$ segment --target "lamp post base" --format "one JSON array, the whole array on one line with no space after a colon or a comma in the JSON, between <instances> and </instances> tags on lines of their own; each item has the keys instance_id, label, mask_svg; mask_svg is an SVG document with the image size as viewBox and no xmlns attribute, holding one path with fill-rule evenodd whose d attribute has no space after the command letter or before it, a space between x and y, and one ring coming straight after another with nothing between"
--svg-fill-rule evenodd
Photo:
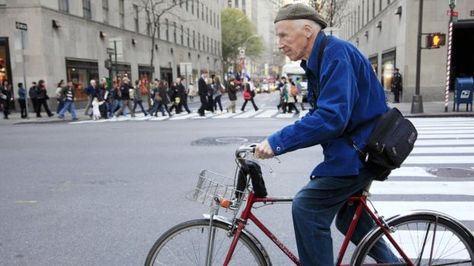
<instances>
[{"instance_id":1,"label":"lamp post base","mask_svg":"<svg viewBox=\"0 0 474 266\"><path fill-rule=\"evenodd\" d=\"M423 113L423 105L422 96L420 95L414 95L412 100L411 111L412 114L419 113Z\"/></svg>"}]
</instances>

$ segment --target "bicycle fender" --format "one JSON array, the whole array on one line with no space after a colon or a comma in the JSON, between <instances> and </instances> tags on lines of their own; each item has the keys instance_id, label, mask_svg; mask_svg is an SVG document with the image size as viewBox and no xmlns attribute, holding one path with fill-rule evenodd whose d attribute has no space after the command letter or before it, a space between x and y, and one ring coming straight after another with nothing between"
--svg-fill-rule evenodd
<instances>
[{"instance_id":1,"label":"bicycle fender","mask_svg":"<svg viewBox=\"0 0 474 266\"><path fill-rule=\"evenodd\" d=\"M386 220L387 224L391 225L392 222L407 216L424 215L432 215L446 220L452 223L460 228L471 240L474 244L474 237L468 228L453 217L444 213L438 211L430 210L415 210L393 216ZM360 252L361 247L363 247L373 235L377 234L381 229L377 226L368 233L360 242L357 246L352 256L350 265L354 265L353 263L355 258L357 257Z\"/></svg>"},{"instance_id":2,"label":"bicycle fender","mask_svg":"<svg viewBox=\"0 0 474 266\"><path fill-rule=\"evenodd\" d=\"M249 231L244 229L243 231L242 229L242 233L251 239L256 245L264 257L266 261L268 266L272 265L270 258L267 251L266 250L259 240ZM226 224L230 226L232 226L232 222L227 218L223 216L218 215L214 215L212 219ZM208 214L203 214L204 219L210 219L210 215Z\"/></svg>"}]
</instances>

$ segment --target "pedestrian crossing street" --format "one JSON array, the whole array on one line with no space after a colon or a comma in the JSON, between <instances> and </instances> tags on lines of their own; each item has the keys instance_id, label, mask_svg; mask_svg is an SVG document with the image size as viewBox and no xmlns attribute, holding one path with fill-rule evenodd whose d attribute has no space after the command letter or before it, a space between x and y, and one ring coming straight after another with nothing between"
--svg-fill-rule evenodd
<instances>
[{"instance_id":1,"label":"pedestrian crossing street","mask_svg":"<svg viewBox=\"0 0 474 266\"><path fill-rule=\"evenodd\" d=\"M380 213L386 217L415 210L425 209L434 210L445 213L463 222L470 230L474 233L474 118L459 118L448 117L444 118L414 118L410 119L415 125L419 133L419 136L414 149L401 168L394 170L385 182L373 182L370 191L374 205Z\"/></svg>"},{"instance_id":2,"label":"pedestrian crossing street","mask_svg":"<svg viewBox=\"0 0 474 266\"><path fill-rule=\"evenodd\" d=\"M178 114L173 114L171 117L167 116L163 116L159 115L158 117L152 116L145 116L141 113L138 114L133 118L128 115L110 119L89 120L70 122L70 124L84 124L97 123L112 122L135 121L161 121L168 120L172 121L179 120L210 119L244 119L255 118L259 119L264 118L276 118L285 119L292 118L297 119L302 117L307 114L308 110L302 111L298 114L292 113L288 113L284 114L280 112L275 108L269 109L265 109L263 108L256 111L248 109L243 112L239 110L235 113L223 112L214 112L216 113L207 112L204 117L199 116L198 112L194 112L189 114L185 112Z\"/></svg>"}]
</instances>

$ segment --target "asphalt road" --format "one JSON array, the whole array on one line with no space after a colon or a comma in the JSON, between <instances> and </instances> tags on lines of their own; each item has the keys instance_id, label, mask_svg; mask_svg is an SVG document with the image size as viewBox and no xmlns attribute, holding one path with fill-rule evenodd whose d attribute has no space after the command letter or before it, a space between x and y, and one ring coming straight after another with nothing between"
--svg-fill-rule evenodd
<instances>
[{"instance_id":1,"label":"asphalt road","mask_svg":"<svg viewBox=\"0 0 474 266\"><path fill-rule=\"evenodd\" d=\"M252 141L258 140L287 124L292 123L295 119L217 119L162 121L135 121L89 124L72 124L60 123L1 126L0 133L2 137L0 159L0 265L142 265L149 249L162 232L180 222L201 217L208 211L207 207L186 199L184 195L194 188L200 169L210 169L228 176L233 176L235 164L233 160L234 151L240 144L232 141L245 139ZM280 156L281 163L271 159L263 164L268 190L271 195L293 196L308 180L308 174L316 163L323 159L320 147L314 147ZM295 251L290 205L275 205L255 210L259 215L282 241ZM271 255L274 265L290 265L289 260L283 256L267 241L262 241ZM425 199L456 200L460 197L428 195L420 196ZM383 200L389 200L395 197L416 200L417 196L384 195ZM342 239L336 232L334 245L338 246ZM472 204L473 196L459 196ZM255 226L250 226L248 230L255 232ZM473 223L469 223L472 232Z\"/></svg>"}]
</instances>

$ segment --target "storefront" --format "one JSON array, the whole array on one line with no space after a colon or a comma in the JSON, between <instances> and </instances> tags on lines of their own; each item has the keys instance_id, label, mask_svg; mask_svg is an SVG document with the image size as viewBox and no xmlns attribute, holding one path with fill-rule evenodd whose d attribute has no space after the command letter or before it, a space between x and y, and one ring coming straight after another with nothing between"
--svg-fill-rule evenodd
<instances>
[{"instance_id":1,"label":"storefront","mask_svg":"<svg viewBox=\"0 0 474 266\"><path fill-rule=\"evenodd\" d=\"M114 76L120 79L127 77L130 81L134 80L132 79L131 70L131 66L130 64L122 63L116 63L118 64L113 64L113 68L115 73L117 74Z\"/></svg>"},{"instance_id":2,"label":"storefront","mask_svg":"<svg viewBox=\"0 0 474 266\"><path fill-rule=\"evenodd\" d=\"M98 65L97 61L86 61L67 59L66 57L66 64L67 80L73 82L75 89L75 96L77 101L86 100L88 96L84 93L84 89L88 86L91 79L98 80L99 76L98 71Z\"/></svg>"},{"instance_id":3,"label":"storefront","mask_svg":"<svg viewBox=\"0 0 474 266\"><path fill-rule=\"evenodd\" d=\"M166 81L171 85L173 80L172 73L172 68L160 68L160 74L161 80L165 80Z\"/></svg>"},{"instance_id":4,"label":"storefront","mask_svg":"<svg viewBox=\"0 0 474 266\"><path fill-rule=\"evenodd\" d=\"M386 90L390 90L391 88L391 83L392 79L393 71L396 65L396 50L391 50L382 54L382 84Z\"/></svg>"},{"instance_id":5,"label":"storefront","mask_svg":"<svg viewBox=\"0 0 474 266\"><path fill-rule=\"evenodd\" d=\"M138 71L139 79L141 82L141 86L140 91L142 95L147 95L148 93L148 89L152 80L152 76L154 71L154 68L150 66L144 65L138 65Z\"/></svg>"},{"instance_id":6,"label":"storefront","mask_svg":"<svg viewBox=\"0 0 474 266\"><path fill-rule=\"evenodd\" d=\"M9 47L8 38L6 37L0 37L0 84L5 80L9 81L10 84L12 84L11 68L10 59Z\"/></svg>"},{"instance_id":7,"label":"storefront","mask_svg":"<svg viewBox=\"0 0 474 266\"><path fill-rule=\"evenodd\" d=\"M378 60L378 55L377 54L370 56L368 59L371 65L373 70L378 77L378 65L379 67Z\"/></svg>"}]
</instances>

